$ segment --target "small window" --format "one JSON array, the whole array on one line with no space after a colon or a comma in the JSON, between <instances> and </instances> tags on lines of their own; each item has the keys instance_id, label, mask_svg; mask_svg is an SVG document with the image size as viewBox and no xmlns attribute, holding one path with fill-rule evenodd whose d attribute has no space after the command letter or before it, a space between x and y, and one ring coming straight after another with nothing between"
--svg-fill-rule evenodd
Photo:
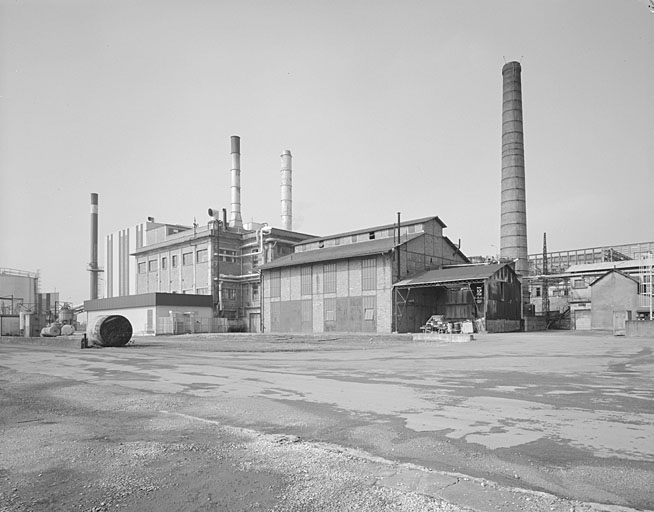
<instances>
[{"instance_id":1,"label":"small window","mask_svg":"<svg viewBox=\"0 0 654 512\"><path fill-rule=\"evenodd\" d=\"M156 260L152 260L148 261L148 271L150 272L154 272L158 270L158 261Z\"/></svg>"},{"instance_id":2,"label":"small window","mask_svg":"<svg viewBox=\"0 0 654 512\"><path fill-rule=\"evenodd\" d=\"M178 257L177 255L173 255L172 258L172 266L173 268L177 268L178 266Z\"/></svg>"},{"instance_id":3,"label":"small window","mask_svg":"<svg viewBox=\"0 0 654 512\"><path fill-rule=\"evenodd\" d=\"M167 257L162 257L161 262L161 269L163 270L167 269Z\"/></svg>"},{"instance_id":4,"label":"small window","mask_svg":"<svg viewBox=\"0 0 654 512\"><path fill-rule=\"evenodd\" d=\"M232 288L227 288L223 290L225 294L225 298L228 300L235 300L236 298L236 289Z\"/></svg>"},{"instance_id":5,"label":"small window","mask_svg":"<svg viewBox=\"0 0 654 512\"><path fill-rule=\"evenodd\" d=\"M536 287L535 293L536 295L536 297L541 297L541 289L540 287Z\"/></svg>"},{"instance_id":6,"label":"small window","mask_svg":"<svg viewBox=\"0 0 654 512\"><path fill-rule=\"evenodd\" d=\"M139 262L138 265L138 273L141 274L145 274L147 266L146 267L146 262Z\"/></svg>"},{"instance_id":7,"label":"small window","mask_svg":"<svg viewBox=\"0 0 654 512\"><path fill-rule=\"evenodd\" d=\"M187 253L183 253L182 256L182 263L184 266L193 264L193 255L192 251Z\"/></svg>"},{"instance_id":8,"label":"small window","mask_svg":"<svg viewBox=\"0 0 654 512\"><path fill-rule=\"evenodd\" d=\"M369 234L369 239L371 240L375 239L375 232L373 231L372 230Z\"/></svg>"},{"instance_id":9,"label":"small window","mask_svg":"<svg viewBox=\"0 0 654 512\"><path fill-rule=\"evenodd\" d=\"M199 263L203 263L208 261L208 250L206 249L201 249L196 252L196 262Z\"/></svg>"},{"instance_id":10,"label":"small window","mask_svg":"<svg viewBox=\"0 0 654 512\"><path fill-rule=\"evenodd\" d=\"M322 240L318 242L318 248L324 248L324 241Z\"/></svg>"},{"instance_id":11,"label":"small window","mask_svg":"<svg viewBox=\"0 0 654 512\"><path fill-rule=\"evenodd\" d=\"M575 279L573 282L573 287L576 288L586 288L586 283L584 279Z\"/></svg>"},{"instance_id":12,"label":"small window","mask_svg":"<svg viewBox=\"0 0 654 512\"><path fill-rule=\"evenodd\" d=\"M356 234L351 236L351 242L353 243L357 242L357 236Z\"/></svg>"},{"instance_id":13,"label":"small window","mask_svg":"<svg viewBox=\"0 0 654 512\"><path fill-rule=\"evenodd\" d=\"M258 302L259 300L259 284L257 283L253 283L251 289L251 301L254 302Z\"/></svg>"}]
</instances>

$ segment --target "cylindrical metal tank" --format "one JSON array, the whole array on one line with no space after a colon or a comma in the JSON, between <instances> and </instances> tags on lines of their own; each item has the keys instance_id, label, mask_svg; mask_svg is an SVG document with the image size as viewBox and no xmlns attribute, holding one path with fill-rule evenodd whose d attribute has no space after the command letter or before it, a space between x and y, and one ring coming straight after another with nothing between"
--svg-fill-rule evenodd
<instances>
[{"instance_id":1,"label":"cylindrical metal tank","mask_svg":"<svg viewBox=\"0 0 654 512\"><path fill-rule=\"evenodd\" d=\"M74 315L71 309L67 307L62 307L59 312L59 321L63 324L72 324L73 319Z\"/></svg>"},{"instance_id":2,"label":"cylindrical metal tank","mask_svg":"<svg viewBox=\"0 0 654 512\"><path fill-rule=\"evenodd\" d=\"M120 315L108 315L99 317L87 328L87 335L90 341L95 344L106 347L118 347L126 345L131 339L133 332L132 326L128 319Z\"/></svg>"}]
</instances>

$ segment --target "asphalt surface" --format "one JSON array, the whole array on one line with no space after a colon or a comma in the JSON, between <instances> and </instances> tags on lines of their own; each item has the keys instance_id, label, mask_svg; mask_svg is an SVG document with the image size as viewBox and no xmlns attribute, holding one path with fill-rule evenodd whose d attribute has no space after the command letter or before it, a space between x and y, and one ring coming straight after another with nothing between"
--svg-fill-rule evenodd
<instances>
[{"instance_id":1,"label":"asphalt surface","mask_svg":"<svg viewBox=\"0 0 654 512\"><path fill-rule=\"evenodd\" d=\"M550 332L485 335L467 343L415 342L406 337L221 335L140 338L126 347L80 350L78 339L3 340L0 344L0 510L69 510L74 498L76 509L183 510L583 510L654 510L654 340L571 333Z\"/></svg>"}]
</instances>

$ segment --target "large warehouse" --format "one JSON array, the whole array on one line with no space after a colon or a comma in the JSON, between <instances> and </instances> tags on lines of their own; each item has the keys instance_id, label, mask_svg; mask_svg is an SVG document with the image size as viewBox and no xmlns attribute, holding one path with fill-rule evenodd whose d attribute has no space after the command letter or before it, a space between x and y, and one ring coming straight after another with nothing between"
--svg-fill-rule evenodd
<instances>
[{"instance_id":1,"label":"large warehouse","mask_svg":"<svg viewBox=\"0 0 654 512\"><path fill-rule=\"evenodd\" d=\"M401 222L399 231L397 224L389 224L305 241L296 245L294 253L261 266L262 273L264 330L270 332L371 332L382 333L419 331L417 325L410 325L398 313L400 305L394 295L394 288L400 281L447 266L460 265L472 268L467 257L443 233L444 224L437 216ZM520 317L520 286L513 271L507 265L504 278L514 284L505 290L513 302L519 329ZM422 317L416 321L424 323L430 315L438 312L439 301L428 299L422 307ZM483 272L488 279L500 269L487 267ZM447 297L440 302L446 309Z\"/></svg>"}]
</instances>

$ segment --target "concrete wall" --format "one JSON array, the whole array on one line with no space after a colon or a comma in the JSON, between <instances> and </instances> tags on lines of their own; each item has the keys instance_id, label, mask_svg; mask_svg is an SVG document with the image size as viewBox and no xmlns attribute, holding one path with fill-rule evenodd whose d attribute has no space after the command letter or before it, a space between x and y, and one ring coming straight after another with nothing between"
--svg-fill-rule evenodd
<instances>
[{"instance_id":1,"label":"concrete wall","mask_svg":"<svg viewBox=\"0 0 654 512\"><path fill-rule=\"evenodd\" d=\"M630 278L618 272L611 272L601 278L591 286L591 329L596 330L612 330L614 326L613 320L615 311L626 311L631 312L632 318L635 318L638 305L638 284Z\"/></svg>"},{"instance_id":2,"label":"concrete wall","mask_svg":"<svg viewBox=\"0 0 654 512\"><path fill-rule=\"evenodd\" d=\"M654 339L654 321L644 320L628 320L626 323L626 337L645 337Z\"/></svg>"}]
</instances>

